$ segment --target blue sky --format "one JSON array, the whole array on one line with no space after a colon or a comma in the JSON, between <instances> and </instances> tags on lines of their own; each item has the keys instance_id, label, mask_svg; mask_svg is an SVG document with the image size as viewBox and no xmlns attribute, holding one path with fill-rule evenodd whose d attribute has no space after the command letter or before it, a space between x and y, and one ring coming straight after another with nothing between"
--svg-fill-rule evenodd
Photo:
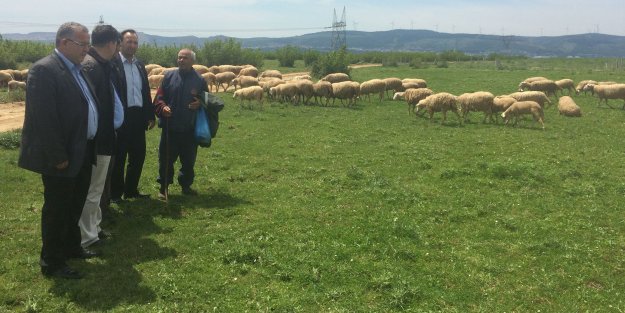
<instances>
[{"instance_id":1,"label":"blue sky","mask_svg":"<svg viewBox=\"0 0 625 313\"><path fill-rule=\"evenodd\" d=\"M92 28L102 16L104 21L119 29L130 28L151 34L167 36L193 35L202 37L221 35L247 38L254 37L283 37L323 31L332 24L335 9L339 21L344 7L346 14L347 30L370 31L383 31L393 29L426 29L449 33L465 33L501 35L550 36L596 32L625 36L625 0L567 0L529 0L521 1L491 0L457 1L448 0L426 1L383 0L345 1L324 0L318 1L294 0L229 0L221 1L199 0L172 1L154 0L110 0L106 1L86 0L17 0L3 1L0 22L0 33L25 33L41 31L55 32L59 25L66 21L76 21Z\"/></svg>"}]
</instances>

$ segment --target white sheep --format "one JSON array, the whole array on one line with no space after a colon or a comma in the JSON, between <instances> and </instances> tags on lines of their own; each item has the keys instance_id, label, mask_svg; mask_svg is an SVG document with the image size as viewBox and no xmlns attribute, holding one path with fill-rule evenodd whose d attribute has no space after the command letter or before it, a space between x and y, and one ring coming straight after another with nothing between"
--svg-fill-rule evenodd
<instances>
[{"instance_id":1,"label":"white sheep","mask_svg":"<svg viewBox=\"0 0 625 313\"><path fill-rule=\"evenodd\" d=\"M215 84L217 88L217 92L219 92L219 87L224 87L224 93L229 88L232 81L236 76L236 74L232 72L221 72L215 75Z\"/></svg>"},{"instance_id":2,"label":"white sheep","mask_svg":"<svg viewBox=\"0 0 625 313\"><path fill-rule=\"evenodd\" d=\"M535 82L533 81L549 80L549 79L545 77L541 77L539 76L537 77L532 77L526 78L523 82L528 83Z\"/></svg>"},{"instance_id":3,"label":"white sheep","mask_svg":"<svg viewBox=\"0 0 625 313\"><path fill-rule=\"evenodd\" d=\"M157 75L152 75L148 76L148 79L149 85L151 89L155 89L159 87L164 77L164 75L160 74L155 74Z\"/></svg>"},{"instance_id":4,"label":"white sheep","mask_svg":"<svg viewBox=\"0 0 625 313\"><path fill-rule=\"evenodd\" d=\"M5 70L1 70L3 71L0 71L0 86L4 86L6 83L8 89L8 82L13 81L13 75Z\"/></svg>"},{"instance_id":5,"label":"white sheep","mask_svg":"<svg viewBox=\"0 0 625 313\"><path fill-rule=\"evenodd\" d=\"M21 81L12 80L7 83L8 87L8 90L18 90L16 89L26 90L26 83Z\"/></svg>"},{"instance_id":6,"label":"white sheep","mask_svg":"<svg viewBox=\"0 0 625 313\"><path fill-rule=\"evenodd\" d=\"M514 117L515 120L513 125L517 124L519 116L527 114L531 114L535 120L541 124L543 129L545 128L544 123L544 113L543 109L541 105L534 101L517 101L511 105L508 109L501 114L505 124L507 125L511 118Z\"/></svg>"},{"instance_id":7,"label":"white sheep","mask_svg":"<svg viewBox=\"0 0 625 313\"><path fill-rule=\"evenodd\" d=\"M234 86L235 91L236 91L238 86L239 87L244 88L254 86L259 86L259 82L256 77L250 76L245 76L239 75L231 81L231 85Z\"/></svg>"},{"instance_id":8,"label":"white sheep","mask_svg":"<svg viewBox=\"0 0 625 313\"><path fill-rule=\"evenodd\" d=\"M386 85L384 81L380 79L371 79L360 84L360 93L361 97L367 97L371 103L370 94L378 94L380 103L382 101L386 89Z\"/></svg>"},{"instance_id":9,"label":"white sheep","mask_svg":"<svg viewBox=\"0 0 625 313\"><path fill-rule=\"evenodd\" d=\"M426 88L427 86L428 85L418 82L408 81L410 82L402 82L402 89L404 90L414 88Z\"/></svg>"},{"instance_id":10,"label":"white sheep","mask_svg":"<svg viewBox=\"0 0 625 313\"><path fill-rule=\"evenodd\" d=\"M235 91L233 95L233 99L239 98L240 100L239 106L242 108L244 99L249 101L249 105L250 109L253 105L251 104L252 100L257 100L261 108L263 103L263 91L262 87L258 86L252 86L250 87L242 88Z\"/></svg>"},{"instance_id":11,"label":"white sheep","mask_svg":"<svg viewBox=\"0 0 625 313\"><path fill-rule=\"evenodd\" d=\"M488 117L492 122L492 111L494 96L491 92L479 91L477 92L469 93L465 93L461 95L457 98L460 110L462 113L462 118L463 122L466 122L468 118L468 113L471 111L477 111L484 112L484 123Z\"/></svg>"},{"instance_id":12,"label":"white sheep","mask_svg":"<svg viewBox=\"0 0 625 313\"><path fill-rule=\"evenodd\" d=\"M493 100L492 112L496 122L498 122L497 114L494 113L504 112L515 102L519 101L518 100L508 95L502 95L500 96L496 96ZM546 96L542 95L546 98Z\"/></svg>"},{"instance_id":13,"label":"white sheep","mask_svg":"<svg viewBox=\"0 0 625 313\"><path fill-rule=\"evenodd\" d=\"M442 123L446 120L446 115L447 111L451 111L455 113L460 121L461 118L458 112L457 101L457 96L449 93L442 92L431 95L422 100L418 102L416 106L415 113L417 113L422 110L427 110L429 114L430 121L433 121L433 116L434 112L442 112L443 116Z\"/></svg>"},{"instance_id":14,"label":"white sheep","mask_svg":"<svg viewBox=\"0 0 625 313\"><path fill-rule=\"evenodd\" d=\"M196 64L192 65L193 69L199 74L201 75L205 73L208 73L208 67L204 65L199 64Z\"/></svg>"},{"instance_id":15,"label":"white sheep","mask_svg":"<svg viewBox=\"0 0 625 313\"><path fill-rule=\"evenodd\" d=\"M278 78L282 80L283 76L281 72L277 70L264 70L259 76L259 78L272 77Z\"/></svg>"},{"instance_id":16,"label":"white sheep","mask_svg":"<svg viewBox=\"0 0 625 313\"><path fill-rule=\"evenodd\" d=\"M509 95L509 96L514 98L518 101L534 101L538 103L543 107L547 104L551 104L551 102L547 96L543 92L539 91L526 91L524 92L516 92Z\"/></svg>"},{"instance_id":17,"label":"white sheep","mask_svg":"<svg viewBox=\"0 0 625 313\"><path fill-rule=\"evenodd\" d=\"M293 103L296 96L297 96L298 90L297 86L293 84L284 83L270 88L270 94L272 98L277 99L281 104L285 101Z\"/></svg>"},{"instance_id":18,"label":"white sheep","mask_svg":"<svg viewBox=\"0 0 625 313\"><path fill-rule=\"evenodd\" d=\"M270 89L281 84L287 83L283 80L278 78L272 77L271 78L267 78L259 81L259 86L261 86L267 95L269 99L273 99L273 97L270 93Z\"/></svg>"},{"instance_id":19,"label":"white sheep","mask_svg":"<svg viewBox=\"0 0 625 313\"><path fill-rule=\"evenodd\" d=\"M404 93L404 98L408 106L408 113L411 114L415 112L415 108L418 102L435 93L431 89L425 88L418 88L416 89L407 89Z\"/></svg>"},{"instance_id":20,"label":"white sheep","mask_svg":"<svg viewBox=\"0 0 625 313\"><path fill-rule=\"evenodd\" d=\"M554 81L550 80L542 80L538 81L528 82L522 82L519 86L519 91L529 90L532 91L542 91L548 96L552 94L557 97L557 92L559 89L558 85Z\"/></svg>"},{"instance_id":21,"label":"white sheep","mask_svg":"<svg viewBox=\"0 0 625 313\"><path fill-rule=\"evenodd\" d=\"M386 85L386 89L387 97L390 98L388 91L392 91L394 92L401 91L405 91L402 82L399 78L391 77L387 78L384 78L383 81L384 81Z\"/></svg>"},{"instance_id":22,"label":"white sheep","mask_svg":"<svg viewBox=\"0 0 625 313\"><path fill-rule=\"evenodd\" d=\"M314 95L314 91L313 84L310 80L303 79L301 80L296 80L291 82L291 84L294 84L297 88L296 99L296 103L299 103L300 101L305 105L309 104L310 97L311 99Z\"/></svg>"},{"instance_id":23,"label":"white sheep","mask_svg":"<svg viewBox=\"0 0 625 313\"><path fill-rule=\"evenodd\" d=\"M575 85L572 79L561 79L561 80L554 81L558 87L562 92L563 95L565 88L568 92L568 95L571 95L571 93L574 89L575 91Z\"/></svg>"},{"instance_id":24,"label":"white sheep","mask_svg":"<svg viewBox=\"0 0 625 313\"><path fill-rule=\"evenodd\" d=\"M336 83L332 83L333 106L336 99L340 99L342 105L343 104L343 100L347 100L347 105L350 106L355 102L355 100L359 95L360 88L358 82L346 81Z\"/></svg>"},{"instance_id":25,"label":"white sheep","mask_svg":"<svg viewBox=\"0 0 625 313\"><path fill-rule=\"evenodd\" d=\"M313 88L315 103L319 103L318 101L318 97L321 98L325 98L325 105L327 106L330 98L332 97L332 83L325 81L319 81L313 84Z\"/></svg>"},{"instance_id":26,"label":"white sheep","mask_svg":"<svg viewBox=\"0 0 625 313\"><path fill-rule=\"evenodd\" d=\"M405 91L400 91L402 92L395 92L393 96L393 99L391 100L405 100L404 95L405 95Z\"/></svg>"},{"instance_id":27,"label":"white sheep","mask_svg":"<svg viewBox=\"0 0 625 313\"><path fill-rule=\"evenodd\" d=\"M253 66L250 65L241 69L239 73L239 76L251 76L257 78L259 74L259 72L257 68Z\"/></svg>"},{"instance_id":28,"label":"white sheep","mask_svg":"<svg viewBox=\"0 0 625 313\"><path fill-rule=\"evenodd\" d=\"M583 90L585 95L587 91L588 90L584 90L586 85L589 84L594 84L594 85L598 84L596 81L592 80L581 80L577 85L575 89L576 90L576 94L579 94Z\"/></svg>"},{"instance_id":29,"label":"white sheep","mask_svg":"<svg viewBox=\"0 0 625 313\"><path fill-rule=\"evenodd\" d=\"M402 80L402 84L414 84L418 86L416 87L405 87L405 89L412 88L425 88L427 87L427 83L425 80L416 78L406 78Z\"/></svg>"},{"instance_id":30,"label":"white sheep","mask_svg":"<svg viewBox=\"0 0 625 313\"><path fill-rule=\"evenodd\" d=\"M312 77L309 75L298 75L300 76L295 76L291 79L294 80L307 80L312 81Z\"/></svg>"},{"instance_id":31,"label":"white sheep","mask_svg":"<svg viewBox=\"0 0 625 313\"><path fill-rule=\"evenodd\" d=\"M331 83L335 83L347 81L350 81L350 76L344 73L330 73L332 74L328 74L322 78L321 77L321 81L327 81Z\"/></svg>"},{"instance_id":32,"label":"white sheep","mask_svg":"<svg viewBox=\"0 0 625 313\"><path fill-rule=\"evenodd\" d=\"M562 115L572 117L581 117L581 109L574 101L570 96L563 96L559 98L558 106L558 110L560 115Z\"/></svg>"},{"instance_id":33,"label":"white sheep","mask_svg":"<svg viewBox=\"0 0 625 313\"><path fill-rule=\"evenodd\" d=\"M150 73L153 69L162 67L161 65L157 64L156 64L150 63L152 64L148 64L144 66L145 69L149 76Z\"/></svg>"},{"instance_id":34,"label":"white sheep","mask_svg":"<svg viewBox=\"0 0 625 313\"><path fill-rule=\"evenodd\" d=\"M200 75L206 80L208 90L210 91L212 90L212 86L215 85L216 79L216 75L211 72L207 72L203 74Z\"/></svg>"},{"instance_id":35,"label":"white sheep","mask_svg":"<svg viewBox=\"0 0 625 313\"><path fill-rule=\"evenodd\" d=\"M625 84L620 84L598 85L589 84L585 86L587 87L595 94L596 94L599 99L598 106L601 104L602 100L604 100L607 106L612 107L608 103L608 99L621 99L625 101L625 88ZM623 103L623 109L625 109L625 102Z\"/></svg>"},{"instance_id":36,"label":"white sheep","mask_svg":"<svg viewBox=\"0 0 625 313\"><path fill-rule=\"evenodd\" d=\"M155 67L153 68L148 72L148 76L155 75L163 75L164 72L166 68L162 67L158 66L160 67Z\"/></svg>"}]
</instances>

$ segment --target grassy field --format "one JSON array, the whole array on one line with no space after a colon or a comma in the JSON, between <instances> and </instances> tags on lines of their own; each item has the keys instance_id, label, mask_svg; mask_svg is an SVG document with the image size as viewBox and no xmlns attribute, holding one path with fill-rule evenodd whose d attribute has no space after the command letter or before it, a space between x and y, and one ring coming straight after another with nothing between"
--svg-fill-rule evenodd
<instances>
[{"instance_id":1,"label":"grassy field","mask_svg":"<svg viewBox=\"0 0 625 313\"><path fill-rule=\"evenodd\" d=\"M558 116L555 106L546 109L545 131L528 117L516 127L481 123L482 116L472 112L470 122L462 125L452 113L443 125L437 113L434 123L408 114L403 102L360 100L354 108L265 104L264 109L240 109L229 94L222 94L228 105L221 115L221 126L212 148L199 150L195 187L201 194L196 197L181 196L179 187L173 185L169 204L155 200L159 130L150 131L141 190L151 194L153 199L130 201L115 207L115 222L107 227L115 236L102 248L104 258L70 263L88 275L83 281L47 280L39 274L40 222L43 189L38 175L16 168L17 150L0 150L0 258L0 311L37 312L389 312L394 311L491 312L622 312L625 308L625 181L624 114L621 101L610 101L615 108L597 107L597 99L587 95L573 96L585 115L581 119ZM358 81L395 76L425 78L433 90L455 93L484 90L497 94L512 93L520 81L529 76L624 81L625 73L591 61L566 59L535 68L531 64L501 63L506 70L496 70L495 63L450 63L448 68L375 67L352 70L352 77Z\"/></svg>"}]
</instances>

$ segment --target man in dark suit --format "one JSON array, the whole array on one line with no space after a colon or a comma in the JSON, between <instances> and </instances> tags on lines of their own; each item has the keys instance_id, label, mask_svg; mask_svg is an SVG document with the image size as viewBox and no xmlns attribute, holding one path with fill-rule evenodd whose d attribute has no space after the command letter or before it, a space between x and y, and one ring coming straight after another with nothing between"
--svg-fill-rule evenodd
<instances>
[{"instance_id":1,"label":"man in dark suit","mask_svg":"<svg viewBox=\"0 0 625 313\"><path fill-rule=\"evenodd\" d=\"M133 198L144 198L150 196L139 193L138 187L146 152L146 140L145 131L153 128L155 124L154 110L147 75L144 64L135 57L138 46L138 35L134 30L128 29L121 32L122 38L120 53L114 58L113 62L115 69L115 86L120 94L124 110L124 122L118 131L117 148L113 164L113 170L111 182L111 201L120 201L123 194L125 199ZM128 163L124 178L124 168L127 156Z\"/></svg>"},{"instance_id":2,"label":"man in dark suit","mask_svg":"<svg viewBox=\"0 0 625 313\"><path fill-rule=\"evenodd\" d=\"M42 210L42 245L40 262L42 274L49 276L77 279L83 276L68 266L65 261L70 258L85 258L92 257L93 253L81 247L81 237L78 223L89 186L91 167L95 159L94 140L98 126L98 104L92 88L81 72L81 63L88 51L90 44L90 36L87 28L79 23L69 22L60 26L56 35L56 49L52 54L36 62L29 71L26 95L26 107L18 165L23 168L41 174L44 191L44 202Z\"/></svg>"}]
</instances>

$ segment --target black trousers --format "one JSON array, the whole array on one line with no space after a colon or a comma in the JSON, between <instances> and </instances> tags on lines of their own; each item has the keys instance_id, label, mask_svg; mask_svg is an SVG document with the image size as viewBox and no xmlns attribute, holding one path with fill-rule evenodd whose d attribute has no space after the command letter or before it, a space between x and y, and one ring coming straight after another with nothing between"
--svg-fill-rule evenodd
<instances>
[{"instance_id":1,"label":"black trousers","mask_svg":"<svg viewBox=\"0 0 625 313\"><path fill-rule=\"evenodd\" d=\"M163 188L167 180L168 184L173 183L173 174L175 161L180 158L181 167L178 176L178 183L184 188L191 186L194 180L194 167L196 160L198 146L194 136L194 131L178 132L162 130L159 148L159 177L157 180Z\"/></svg>"},{"instance_id":2,"label":"black trousers","mask_svg":"<svg viewBox=\"0 0 625 313\"><path fill-rule=\"evenodd\" d=\"M63 267L68 255L74 255L81 251L81 234L78 224L87 195L90 183L91 173L94 157L93 143L89 142L85 159L79 173L74 177L62 177L46 175L41 175L44 189L44 202L42 210L41 228L42 234L41 265L53 270Z\"/></svg>"},{"instance_id":3,"label":"black trousers","mask_svg":"<svg viewBox=\"0 0 625 313\"><path fill-rule=\"evenodd\" d=\"M123 195L135 195L139 192L138 187L139 181L141 176L146 154L146 124L144 116L143 109L138 107L131 107L126 110L125 120L123 125L117 133L117 148L115 154L115 161L113 165L111 180L111 198L119 198Z\"/></svg>"}]
</instances>

